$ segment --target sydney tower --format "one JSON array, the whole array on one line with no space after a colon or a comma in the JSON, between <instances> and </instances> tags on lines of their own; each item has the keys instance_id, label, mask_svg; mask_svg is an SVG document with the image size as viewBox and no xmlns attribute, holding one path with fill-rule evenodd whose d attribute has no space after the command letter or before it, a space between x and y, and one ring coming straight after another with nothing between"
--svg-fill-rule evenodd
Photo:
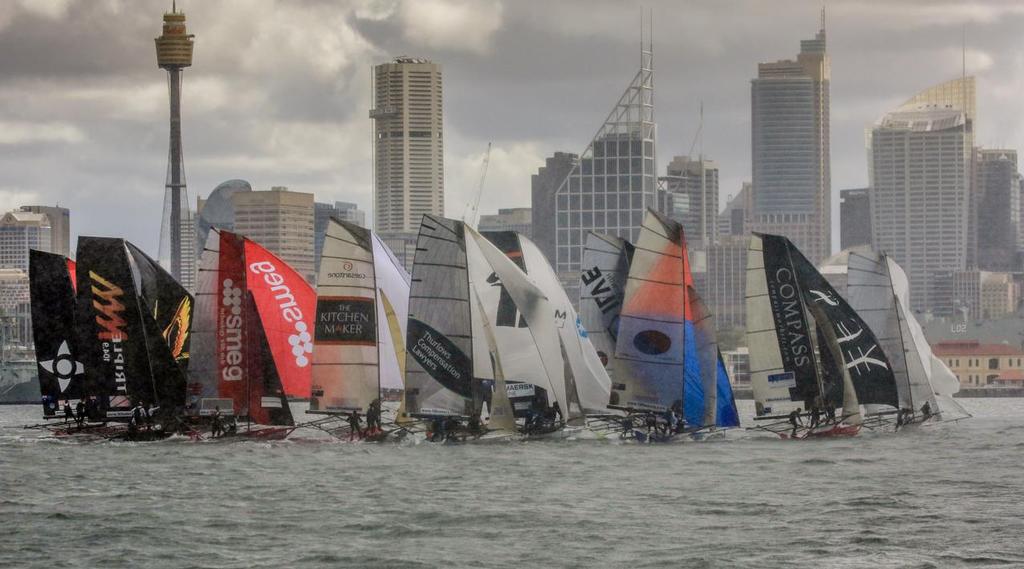
<instances>
[{"instance_id":1,"label":"sydney tower","mask_svg":"<svg viewBox=\"0 0 1024 569\"><path fill-rule=\"evenodd\" d=\"M193 35L187 33L184 13L177 11L176 4L172 4L172 11L163 15L163 34L155 40L158 66L168 72L170 108L170 133L169 156L160 239L159 261L182 285L191 290L194 284L195 262L196 254L184 173L181 131L181 90L183 69L192 65Z\"/></svg>"}]
</instances>

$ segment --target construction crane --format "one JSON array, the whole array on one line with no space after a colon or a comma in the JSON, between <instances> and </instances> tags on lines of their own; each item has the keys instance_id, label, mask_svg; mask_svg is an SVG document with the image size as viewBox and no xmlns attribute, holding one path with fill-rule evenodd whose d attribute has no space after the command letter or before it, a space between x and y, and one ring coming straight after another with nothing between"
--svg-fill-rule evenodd
<instances>
[{"instance_id":1,"label":"construction crane","mask_svg":"<svg viewBox=\"0 0 1024 569\"><path fill-rule=\"evenodd\" d=\"M482 164L481 169L481 174L478 186L478 191L473 204L467 203L467 207L463 217L463 222L468 223L471 227L476 227L479 207L483 192L490 158L492 143L489 141Z\"/></svg>"}]
</instances>

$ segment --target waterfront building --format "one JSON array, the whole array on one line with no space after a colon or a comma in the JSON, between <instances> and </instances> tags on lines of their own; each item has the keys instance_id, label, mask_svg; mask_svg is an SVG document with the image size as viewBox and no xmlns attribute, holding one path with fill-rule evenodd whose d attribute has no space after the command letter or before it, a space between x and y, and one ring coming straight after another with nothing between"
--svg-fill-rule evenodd
<instances>
[{"instance_id":1,"label":"waterfront building","mask_svg":"<svg viewBox=\"0 0 1024 569\"><path fill-rule=\"evenodd\" d=\"M394 253L407 267L411 265L417 233L422 215L444 216L444 193L442 95L442 66L426 59L402 56L373 68L371 100L374 106L369 115L373 122L374 228L393 249Z\"/></svg>"},{"instance_id":2,"label":"waterfront building","mask_svg":"<svg viewBox=\"0 0 1024 569\"><path fill-rule=\"evenodd\" d=\"M507 208L505 209L499 209L497 214L487 215L481 215L478 226L478 231L514 231L532 239L532 218L533 220L532 208Z\"/></svg>"},{"instance_id":3,"label":"waterfront building","mask_svg":"<svg viewBox=\"0 0 1024 569\"><path fill-rule=\"evenodd\" d=\"M696 243L709 244L717 240L717 224L719 204L719 170L714 161L703 158L695 159L685 156L676 156L667 166L665 175L661 180L667 193L668 205L666 209L670 217L681 223L684 229L688 244L692 245Z\"/></svg>"},{"instance_id":4,"label":"waterfront building","mask_svg":"<svg viewBox=\"0 0 1024 569\"><path fill-rule=\"evenodd\" d=\"M871 246L871 219L870 198L868 188L840 190L840 247L842 251L852 247L863 245Z\"/></svg>"},{"instance_id":5,"label":"waterfront building","mask_svg":"<svg viewBox=\"0 0 1024 569\"><path fill-rule=\"evenodd\" d=\"M830 110L830 60L826 48L826 37L823 12L820 30L813 39L801 41L797 59L758 64L758 77L751 82L752 126L752 231L785 235L815 264L831 254Z\"/></svg>"},{"instance_id":6,"label":"waterfront building","mask_svg":"<svg viewBox=\"0 0 1024 569\"><path fill-rule=\"evenodd\" d=\"M938 342L932 345L934 355L944 361L957 377L963 387L1011 386L1024 375L1024 351L1014 345L1003 343L982 343L976 340Z\"/></svg>"},{"instance_id":7,"label":"waterfront building","mask_svg":"<svg viewBox=\"0 0 1024 569\"><path fill-rule=\"evenodd\" d=\"M555 260L556 234L556 199L558 190L569 175L579 158L577 154L562 152L556 152L551 156L547 158L544 165L531 178L531 227L532 239L553 265Z\"/></svg>"},{"instance_id":8,"label":"waterfront building","mask_svg":"<svg viewBox=\"0 0 1024 569\"><path fill-rule=\"evenodd\" d=\"M274 187L269 191L238 192L231 195L234 211L234 230L258 243L279 257L307 279L311 283L315 283L314 244L314 194L290 191L285 187Z\"/></svg>"},{"instance_id":9,"label":"waterfront building","mask_svg":"<svg viewBox=\"0 0 1024 569\"><path fill-rule=\"evenodd\" d=\"M195 284L196 259L192 252L196 250L194 224L191 218L184 171L181 130L181 94L183 69L192 66L194 35L187 33L185 15L174 7L172 11L164 14L162 35L155 40L158 67L167 71L170 109L169 154L158 255L160 263L187 289L192 290Z\"/></svg>"},{"instance_id":10,"label":"waterfront building","mask_svg":"<svg viewBox=\"0 0 1024 569\"><path fill-rule=\"evenodd\" d=\"M649 43L641 48L640 68L558 190L556 196L556 234L555 268L571 299L578 299L579 274L583 248L587 233L592 231L621 237L635 243L647 208L660 209L656 181L654 104L653 93L653 47Z\"/></svg>"}]
</instances>

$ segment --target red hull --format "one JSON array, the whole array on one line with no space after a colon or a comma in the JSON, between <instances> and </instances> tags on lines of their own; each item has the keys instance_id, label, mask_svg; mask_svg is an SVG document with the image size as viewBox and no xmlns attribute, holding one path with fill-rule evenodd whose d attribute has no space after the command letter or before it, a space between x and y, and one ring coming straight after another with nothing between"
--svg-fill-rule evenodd
<instances>
[{"instance_id":1,"label":"red hull","mask_svg":"<svg viewBox=\"0 0 1024 569\"><path fill-rule=\"evenodd\" d=\"M797 439L836 437L849 437L856 436L860 430L860 425L835 425L828 429L822 430L798 432L797 437L791 437L791 432L779 433L779 436L784 439Z\"/></svg>"}]
</instances>

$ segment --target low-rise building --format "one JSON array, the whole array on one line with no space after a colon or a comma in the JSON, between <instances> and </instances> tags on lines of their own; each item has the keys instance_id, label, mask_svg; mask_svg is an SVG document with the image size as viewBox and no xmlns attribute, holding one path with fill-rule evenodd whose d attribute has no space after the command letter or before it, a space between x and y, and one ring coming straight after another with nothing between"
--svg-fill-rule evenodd
<instances>
[{"instance_id":1,"label":"low-rise building","mask_svg":"<svg viewBox=\"0 0 1024 569\"><path fill-rule=\"evenodd\" d=\"M938 342L932 346L933 353L950 368L964 387L973 387L1006 386L1024 373L1024 350L1010 344L984 343L974 340Z\"/></svg>"}]
</instances>

